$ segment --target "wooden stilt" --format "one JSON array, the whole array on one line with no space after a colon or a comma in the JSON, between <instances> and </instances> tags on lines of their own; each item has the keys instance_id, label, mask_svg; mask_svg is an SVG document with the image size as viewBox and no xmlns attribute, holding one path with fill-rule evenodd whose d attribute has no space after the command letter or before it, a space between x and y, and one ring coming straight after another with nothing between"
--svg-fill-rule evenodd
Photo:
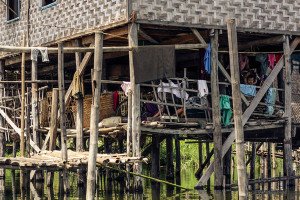
<instances>
[{"instance_id":1,"label":"wooden stilt","mask_svg":"<svg viewBox=\"0 0 300 200\"><path fill-rule=\"evenodd\" d=\"M236 23L234 19L230 19L227 23L228 37L229 48L230 60L230 65L232 88L233 111L234 113L234 124L236 140L236 153L237 161L238 179L239 199L247 199L247 182L246 165L245 161L244 140L244 135L242 117L242 105L241 101L240 82L240 78L238 58L237 34L236 29Z\"/></svg>"},{"instance_id":2,"label":"wooden stilt","mask_svg":"<svg viewBox=\"0 0 300 200\"><path fill-rule=\"evenodd\" d=\"M176 160L176 171L175 175L176 179L176 183L177 185L181 185L181 153L180 155L181 150L180 141L178 137L179 136L175 137L175 144Z\"/></svg>"},{"instance_id":3,"label":"wooden stilt","mask_svg":"<svg viewBox=\"0 0 300 200\"><path fill-rule=\"evenodd\" d=\"M251 156L250 167L250 179L253 179L251 180L255 179L255 169L256 153L256 144L254 141L252 144ZM255 184L252 184L251 187L251 188L254 192L255 188Z\"/></svg>"},{"instance_id":4,"label":"wooden stilt","mask_svg":"<svg viewBox=\"0 0 300 200\"><path fill-rule=\"evenodd\" d=\"M230 190L231 188L231 147L226 154L224 158L224 164L225 180L225 188L226 190Z\"/></svg>"},{"instance_id":5,"label":"wooden stilt","mask_svg":"<svg viewBox=\"0 0 300 200\"><path fill-rule=\"evenodd\" d=\"M83 151L83 111L84 113L83 106L83 96L79 95L78 94L78 98L76 100L77 111L76 116L76 124L75 122L76 128L76 151L80 152ZM78 184L79 186L83 186L86 182L86 174L85 170L81 169L79 169L78 172ZM82 53L77 52L75 53L76 65L76 70L78 71L80 70L80 66L82 59ZM82 76L82 75L78 77L81 81L83 81ZM78 39L76 42L78 47L79 46L80 46Z\"/></svg>"},{"instance_id":6,"label":"wooden stilt","mask_svg":"<svg viewBox=\"0 0 300 200\"><path fill-rule=\"evenodd\" d=\"M272 150L272 177L276 177L276 164L275 149L275 145L277 144L273 143L272 144L272 148L271 146ZM272 190L276 190L276 182L273 182L272 185Z\"/></svg>"},{"instance_id":7,"label":"wooden stilt","mask_svg":"<svg viewBox=\"0 0 300 200\"><path fill-rule=\"evenodd\" d=\"M271 143L267 143L267 176L270 180L271 176ZM268 185L268 191L272 190L271 189L271 183L269 180Z\"/></svg>"},{"instance_id":8,"label":"wooden stilt","mask_svg":"<svg viewBox=\"0 0 300 200\"><path fill-rule=\"evenodd\" d=\"M59 99L59 103L60 109L59 107L60 115L60 119L61 139L61 148L62 160L66 163L68 159L67 152L67 144L66 125L66 115L65 111L66 111L65 107L65 103L64 99L65 95L64 66L64 58L63 47L62 43L58 43L58 73ZM67 171L65 168L63 171L63 175L64 189L65 193L69 193L69 185L68 180Z\"/></svg>"},{"instance_id":9,"label":"wooden stilt","mask_svg":"<svg viewBox=\"0 0 300 200\"><path fill-rule=\"evenodd\" d=\"M100 105L101 82L102 72L103 49L103 34L100 32L95 32L95 44L94 63L93 86L93 101L91 110L91 114L90 129L91 133L90 136L89 159L88 163L87 182L87 188L86 199L90 200L94 199L95 195L96 163L96 159L98 151L98 128L100 109L99 111Z\"/></svg>"},{"instance_id":10,"label":"wooden stilt","mask_svg":"<svg viewBox=\"0 0 300 200\"><path fill-rule=\"evenodd\" d=\"M4 131L1 131L0 134L0 156L3 157L5 156L5 150L6 146L5 135ZM0 60L0 81L4 79L4 62ZM2 83L0 83L0 101L2 106L3 104L2 99L4 96L4 84ZM0 176L1 181L4 180L5 176L5 171L4 169L0 169ZM2 116L0 116L0 127L4 127L4 120Z\"/></svg>"},{"instance_id":11,"label":"wooden stilt","mask_svg":"<svg viewBox=\"0 0 300 200\"><path fill-rule=\"evenodd\" d=\"M141 131L140 126L141 122L140 113L140 85L136 84L133 57L133 53L131 50L129 53L129 58L130 78L132 94L132 140L133 156L138 157L142 156L141 155L140 146L140 139ZM133 23L132 22L129 26L128 37L129 47L137 47L138 45L138 31L137 24ZM138 176L134 177L134 189L137 191L142 191L142 179ZM133 167L133 171L140 174L142 170L141 165L140 163L135 163Z\"/></svg>"},{"instance_id":12,"label":"wooden stilt","mask_svg":"<svg viewBox=\"0 0 300 200\"><path fill-rule=\"evenodd\" d=\"M57 131L57 126L58 108L58 90L57 88L53 88L52 94L51 111L50 124L50 128L49 133L50 131L50 137L49 150L51 151L55 150L56 145ZM47 175L47 185L48 187L52 187L53 183L53 179L54 173L52 172L48 172Z\"/></svg>"},{"instance_id":13,"label":"wooden stilt","mask_svg":"<svg viewBox=\"0 0 300 200\"><path fill-rule=\"evenodd\" d=\"M132 147L132 93L131 89L129 89L128 94L128 114L127 131L127 148L126 146L127 152L127 156L133 156ZM126 175L126 190L129 191L130 189L130 175L128 172ZM130 165L128 163L126 166L126 169L129 173L130 169Z\"/></svg>"},{"instance_id":14,"label":"wooden stilt","mask_svg":"<svg viewBox=\"0 0 300 200\"><path fill-rule=\"evenodd\" d=\"M160 145L158 135L154 134L152 136L151 154L152 161L151 162L151 177L155 178L159 178L160 164Z\"/></svg>"},{"instance_id":15,"label":"wooden stilt","mask_svg":"<svg viewBox=\"0 0 300 200\"><path fill-rule=\"evenodd\" d=\"M215 174L214 179L214 188L218 190L223 188L223 170L222 147L222 142L221 123L220 102L219 103L220 96L219 92L218 69L218 30L214 30L214 34L211 38L211 52L212 56L211 63L212 67L211 76L211 84L212 106L213 122L214 128L213 132L214 148L214 170Z\"/></svg>"},{"instance_id":16,"label":"wooden stilt","mask_svg":"<svg viewBox=\"0 0 300 200\"><path fill-rule=\"evenodd\" d=\"M210 155L209 157L210 148L209 145L210 147L209 142L206 142L206 157L207 165L211 164L210 163L210 158L209 160ZM211 183L210 179L211 181L210 177L207 181L207 191L210 191L210 181Z\"/></svg>"},{"instance_id":17,"label":"wooden stilt","mask_svg":"<svg viewBox=\"0 0 300 200\"><path fill-rule=\"evenodd\" d=\"M203 162L203 143L200 141L198 144L198 154L199 162L199 166L202 166ZM197 176L196 177L196 178L200 178L202 175L202 173L201 173Z\"/></svg>"},{"instance_id":18,"label":"wooden stilt","mask_svg":"<svg viewBox=\"0 0 300 200\"><path fill-rule=\"evenodd\" d=\"M174 180L174 164L173 147L173 140L172 136L167 136L166 141L166 177L169 182L173 182Z\"/></svg>"},{"instance_id":19,"label":"wooden stilt","mask_svg":"<svg viewBox=\"0 0 300 200\"><path fill-rule=\"evenodd\" d=\"M21 126L20 143L20 153L23 158L25 155L25 141L24 137L25 121L25 67L26 57L25 53L22 53L21 70ZM25 35L23 38L23 46L25 46L26 42Z\"/></svg>"},{"instance_id":20,"label":"wooden stilt","mask_svg":"<svg viewBox=\"0 0 300 200\"><path fill-rule=\"evenodd\" d=\"M285 75L285 114L284 114L286 118L285 133L284 146L284 151L285 163L284 163L286 171L285 172L287 177L292 177L294 173L293 172L292 144L292 127L291 108L292 94L291 73L291 52L290 45L289 36L285 36L285 40L283 44L284 53ZM294 180L290 179L287 183L288 188L292 188L296 185L295 184Z\"/></svg>"}]
</instances>

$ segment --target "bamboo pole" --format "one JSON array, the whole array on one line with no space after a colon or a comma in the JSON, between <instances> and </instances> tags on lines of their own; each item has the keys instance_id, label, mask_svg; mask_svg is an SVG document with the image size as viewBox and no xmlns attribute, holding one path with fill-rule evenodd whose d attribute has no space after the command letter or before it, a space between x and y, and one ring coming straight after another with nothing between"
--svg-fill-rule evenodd
<instances>
[{"instance_id":1,"label":"bamboo pole","mask_svg":"<svg viewBox=\"0 0 300 200\"><path fill-rule=\"evenodd\" d=\"M25 142L24 138L25 120L25 70L26 54L24 53L22 53L21 70L21 106L21 126L20 143L20 152L22 157L26 156L25 155ZM23 41L23 46L27 45L26 44L25 36L24 34Z\"/></svg>"},{"instance_id":2,"label":"bamboo pole","mask_svg":"<svg viewBox=\"0 0 300 200\"><path fill-rule=\"evenodd\" d=\"M272 177L276 177L276 160L275 149L275 145L277 144L273 143L272 142L272 147L271 145L272 151L271 149L272 153ZM276 183L272 183L272 190L276 190Z\"/></svg>"},{"instance_id":3,"label":"bamboo pole","mask_svg":"<svg viewBox=\"0 0 300 200\"><path fill-rule=\"evenodd\" d=\"M211 63L212 67L211 78L211 83L212 103L212 107L213 121L214 127L213 131L214 149L214 161L215 159L214 166L215 175L214 178L214 188L218 190L219 189L223 189L223 170L222 147L222 143L221 120L220 105L219 98L220 100L218 77L218 30L214 30L214 34L211 38L211 48L212 58Z\"/></svg>"},{"instance_id":4,"label":"bamboo pole","mask_svg":"<svg viewBox=\"0 0 300 200\"><path fill-rule=\"evenodd\" d=\"M291 67L291 52L290 45L289 36L285 36L285 40L283 44L284 54L285 76L285 96L284 94L285 100L285 112L286 122L285 129L284 148L285 160L284 165L286 170L285 173L287 177L292 177L294 173L293 172L292 144L292 130L291 107L292 95L291 72L292 74ZM295 184L295 180L288 180L287 183L288 188L294 188Z\"/></svg>"},{"instance_id":5,"label":"bamboo pole","mask_svg":"<svg viewBox=\"0 0 300 200\"><path fill-rule=\"evenodd\" d=\"M133 90L129 89L128 94L128 114L127 131L127 142L126 146L127 156L131 157L132 155L133 157L132 146L132 91ZM128 192L130 189L130 175L128 172L126 175L126 188ZM130 171L130 166L128 163L126 166L126 170L129 171Z\"/></svg>"},{"instance_id":6,"label":"bamboo pole","mask_svg":"<svg viewBox=\"0 0 300 200\"><path fill-rule=\"evenodd\" d=\"M53 88L52 95L51 109L50 124L50 131L49 129L50 137L49 150L51 151L55 150L56 145L57 131L57 125L58 107L58 90L57 88ZM53 179L54 173L52 172L48 172L47 175L47 185L48 187L52 187L53 183Z\"/></svg>"},{"instance_id":7,"label":"bamboo pole","mask_svg":"<svg viewBox=\"0 0 300 200\"><path fill-rule=\"evenodd\" d=\"M38 108L38 85L37 83L33 83L31 84L32 90L32 105L31 103L32 108L33 124L33 140L38 146L40 145L40 141L39 140L37 130L39 129L39 125ZM37 79L37 61L34 61L33 59L32 64L31 75L31 79L32 81L36 81Z\"/></svg>"},{"instance_id":8,"label":"bamboo pole","mask_svg":"<svg viewBox=\"0 0 300 200\"><path fill-rule=\"evenodd\" d=\"M141 132L140 125L141 121L140 114L140 85L136 83L135 79L134 62L133 52L131 50L129 53L129 58L130 78L132 94L132 140L133 156L138 157L142 156L141 155L140 146L140 138ZM129 30L128 39L129 45L131 48L139 46L138 45L138 35L137 24L133 23L128 25ZM134 189L138 191L142 191L142 181L140 177L135 177L134 184ZM142 171L141 166L139 163L135 163L133 167L134 172L139 173Z\"/></svg>"},{"instance_id":9,"label":"bamboo pole","mask_svg":"<svg viewBox=\"0 0 300 200\"><path fill-rule=\"evenodd\" d=\"M236 151L237 163L238 177L239 199L247 199L247 179L245 159L244 142L244 135L242 117L242 105L241 101L240 82L240 78L238 58L238 45L237 40L236 23L235 19L231 19L227 21L228 38L229 48L230 61L230 65L233 99L234 124L235 129L236 143Z\"/></svg>"},{"instance_id":10,"label":"bamboo pole","mask_svg":"<svg viewBox=\"0 0 300 200\"><path fill-rule=\"evenodd\" d=\"M254 142L252 143L252 147L251 154L252 154L250 162L250 179L255 179L255 169L256 153L256 143ZM255 188L255 184L251 185L251 187L254 192Z\"/></svg>"},{"instance_id":11,"label":"bamboo pole","mask_svg":"<svg viewBox=\"0 0 300 200\"><path fill-rule=\"evenodd\" d=\"M103 49L103 35L99 32L95 32L95 44L94 63L93 86L93 101L91 111L90 131L91 129L90 137L90 142L88 162L87 183L87 188L86 199L90 200L95 198L95 193L96 170L96 162L98 147L98 130L100 101L101 85L102 69Z\"/></svg>"},{"instance_id":12,"label":"bamboo pole","mask_svg":"<svg viewBox=\"0 0 300 200\"><path fill-rule=\"evenodd\" d=\"M58 55L58 79L59 85L58 83L59 89L59 103L60 109L59 107L60 115L60 119L61 139L61 154L63 162L66 163L68 159L67 150L67 144L66 125L66 121L65 116L66 118L65 111L66 111L65 106L64 98L65 94L64 72L64 60L63 45L62 43L58 43L58 50L59 48ZM67 174L67 170L65 168L62 173L63 173L63 175L64 189L65 193L69 193L69 186Z\"/></svg>"},{"instance_id":13,"label":"bamboo pole","mask_svg":"<svg viewBox=\"0 0 300 200\"><path fill-rule=\"evenodd\" d=\"M5 156L5 146L6 148L5 134L2 130L0 133L0 156L3 157ZM1 59L0 61L0 80L3 80L4 78L4 63ZM3 106L3 102L2 99L5 95L4 94L4 84L0 83L0 98L1 106ZM4 178L5 176L5 171L4 169L0 169L0 171L1 183ZM4 127L4 120L2 116L0 114L0 127ZM2 182L5 183L5 181Z\"/></svg>"}]
</instances>

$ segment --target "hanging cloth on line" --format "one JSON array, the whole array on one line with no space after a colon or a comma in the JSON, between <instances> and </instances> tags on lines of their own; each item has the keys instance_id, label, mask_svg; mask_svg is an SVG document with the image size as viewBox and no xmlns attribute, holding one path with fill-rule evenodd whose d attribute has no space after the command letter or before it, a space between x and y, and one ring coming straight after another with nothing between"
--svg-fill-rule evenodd
<instances>
[{"instance_id":1,"label":"hanging cloth on line","mask_svg":"<svg viewBox=\"0 0 300 200\"><path fill-rule=\"evenodd\" d=\"M230 125L231 118L232 116L232 112L230 103L230 99L229 96L225 95L221 95L220 98L220 102L221 116L221 120L222 124L226 127L226 126Z\"/></svg>"},{"instance_id":2,"label":"hanging cloth on line","mask_svg":"<svg viewBox=\"0 0 300 200\"><path fill-rule=\"evenodd\" d=\"M240 84L240 89L243 94L247 96L255 96L256 94L256 86L254 85Z\"/></svg>"},{"instance_id":3,"label":"hanging cloth on line","mask_svg":"<svg viewBox=\"0 0 300 200\"><path fill-rule=\"evenodd\" d=\"M198 80L198 87L199 97L203 97L207 95L209 92L207 84L207 81L205 80Z\"/></svg>"},{"instance_id":4,"label":"hanging cloth on line","mask_svg":"<svg viewBox=\"0 0 300 200\"><path fill-rule=\"evenodd\" d=\"M128 94L130 87L131 84L132 83L128 82L123 81L123 85L122 83L121 87L124 92L127 97L128 95Z\"/></svg>"},{"instance_id":5,"label":"hanging cloth on line","mask_svg":"<svg viewBox=\"0 0 300 200\"><path fill-rule=\"evenodd\" d=\"M180 85L176 84L174 84L171 80L170 83L165 83L163 82L158 86L157 91L158 93L162 92L174 94L176 97L185 99L186 101L189 97L189 95L185 92L187 91L183 91Z\"/></svg>"},{"instance_id":6,"label":"hanging cloth on line","mask_svg":"<svg viewBox=\"0 0 300 200\"><path fill-rule=\"evenodd\" d=\"M211 44L209 43L207 48L206 49L204 58L204 62L205 70L207 74L211 74Z\"/></svg>"},{"instance_id":7,"label":"hanging cloth on line","mask_svg":"<svg viewBox=\"0 0 300 200\"><path fill-rule=\"evenodd\" d=\"M276 88L269 88L266 95L265 100L266 105L267 103L266 110L267 108L266 114L271 115L274 113L274 107L276 100L277 91Z\"/></svg>"},{"instance_id":8,"label":"hanging cloth on line","mask_svg":"<svg viewBox=\"0 0 300 200\"><path fill-rule=\"evenodd\" d=\"M41 53L42 58L42 62L49 62L48 51L47 47L37 47L39 48L35 48L31 49L31 60L36 61L38 61L38 54Z\"/></svg>"},{"instance_id":9,"label":"hanging cloth on line","mask_svg":"<svg viewBox=\"0 0 300 200\"><path fill-rule=\"evenodd\" d=\"M84 89L83 78L79 76L79 71L76 71L74 75L73 80L74 84L72 86L72 96L76 99L81 98L79 97L84 97Z\"/></svg>"}]
</instances>

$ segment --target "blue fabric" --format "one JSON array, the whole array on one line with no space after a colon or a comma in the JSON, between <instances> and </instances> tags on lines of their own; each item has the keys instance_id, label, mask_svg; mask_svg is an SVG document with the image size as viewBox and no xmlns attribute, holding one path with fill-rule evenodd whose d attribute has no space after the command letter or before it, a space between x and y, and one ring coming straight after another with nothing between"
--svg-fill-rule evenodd
<instances>
[{"instance_id":1,"label":"blue fabric","mask_svg":"<svg viewBox=\"0 0 300 200\"><path fill-rule=\"evenodd\" d=\"M253 85L240 84L240 89L243 94L247 96L255 96L256 94L256 87L257 86Z\"/></svg>"},{"instance_id":2,"label":"blue fabric","mask_svg":"<svg viewBox=\"0 0 300 200\"><path fill-rule=\"evenodd\" d=\"M266 105L267 103L267 109L266 114L272 115L274 112L274 107L276 100L277 91L276 88L269 88L266 95L265 100Z\"/></svg>"},{"instance_id":3,"label":"blue fabric","mask_svg":"<svg viewBox=\"0 0 300 200\"><path fill-rule=\"evenodd\" d=\"M267 54L257 54L255 58L255 59L258 63L259 61L261 65L261 74L263 75L267 75L268 73L267 74L268 68L268 58Z\"/></svg>"},{"instance_id":4,"label":"blue fabric","mask_svg":"<svg viewBox=\"0 0 300 200\"><path fill-rule=\"evenodd\" d=\"M206 74L211 74L211 44L209 43L207 48L206 49L204 59L204 63L205 71L208 73Z\"/></svg>"}]
</instances>

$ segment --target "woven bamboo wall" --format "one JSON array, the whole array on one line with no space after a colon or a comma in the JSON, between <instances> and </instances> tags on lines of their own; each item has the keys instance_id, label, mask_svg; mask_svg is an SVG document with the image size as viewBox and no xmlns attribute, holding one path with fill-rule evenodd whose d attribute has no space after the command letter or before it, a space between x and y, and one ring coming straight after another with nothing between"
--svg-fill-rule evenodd
<instances>
[{"instance_id":1,"label":"woven bamboo wall","mask_svg":"<svg viewBox=\"0 0 300 200\"><path fill-rule=\"evenodd\" d=\"M242 28L275 30L292 31L300 31L300 0L133 0L133 9L137 11L138 15L138 19L161 22L180 23L189 24L222 26L226 26L226 19L233 17L237 19L238 26Z\"/></svg>"},{"instance_id":2,"label":"woven bamboo wall","mask_svg":"<svg viewBox=\"0 0 300 200\"><path fill-rule=\"evenodd\" d=\"M126 19L127 0L58 0L56 5L43 10L41 8L41 0L31 0L30 13L30 46L36 46L79 33L99 27L108 25L119 22ZM3 3L0 3L0 44L5 45L12 45L17 46L21 45L21 41L22 35L26 29L26 20L25 1L21 0L21 11L20 20L14 21L16 22L7 23L6 18L6 8ZM57 28L59 27L66 27L64 28Z\"/></svg>"}]
</instances>

